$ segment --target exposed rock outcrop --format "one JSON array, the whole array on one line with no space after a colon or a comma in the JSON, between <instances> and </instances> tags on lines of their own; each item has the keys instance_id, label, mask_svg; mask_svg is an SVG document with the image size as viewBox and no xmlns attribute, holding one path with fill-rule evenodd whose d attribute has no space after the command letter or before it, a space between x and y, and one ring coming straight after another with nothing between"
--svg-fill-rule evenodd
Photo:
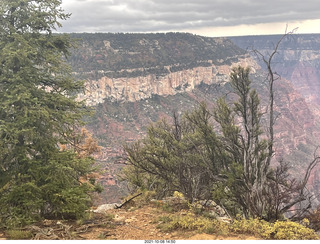
<instances>
[{"instance_id":1,"label":"exposed rock outcrop","mask_svg":"<svg viewBox=\"0 0 320 244\"><path fill-rule=\"evenodd\" d=\"M126 101L133 102L152 97L152 95L158 95L162 96L173 95L183 92L192 92L196 86L201 84L201 83L209 85L214 84L222 84L229 81L229 77L232 67L240 65L247 67L251 67L252 72L259 68L256 62L249 57L240 59L231 65L218 65L212 64L212 60L207 60L212 66L204 67L193 67L195 68L174 72L169 72L169 74L163 76L159 76L152 74L144 76L132 77L110 78L105 76L97 80L88 80L85 84L85 93L79 95L79 99L84 99L87 101L87 105L92 106L103 103L105 98L110 98L115 101ZM164 67L169 70L170 70L170 67Z\"/></svg>"}]
</instances>

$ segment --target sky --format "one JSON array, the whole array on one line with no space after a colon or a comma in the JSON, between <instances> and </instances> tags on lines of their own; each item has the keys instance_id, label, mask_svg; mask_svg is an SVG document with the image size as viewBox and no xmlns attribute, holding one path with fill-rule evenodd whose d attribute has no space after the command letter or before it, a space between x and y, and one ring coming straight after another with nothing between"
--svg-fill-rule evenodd
<instances>
[{"instance_id":1,"label":"sky","mask_svg":"<svg viewBox=\"0 0 320 244\"><path fill-rule=\"evenodd\" d=\"M320 7L319 0L62 0L62 8L68 13L72 14L68 20L62 22L63 27L59 29L59 32L85 32L89 33L108 32L140 33L159 32L186 32L211 37L249 35L282 34L297 28L296 33L320 33Z\"/></svg>"}]
</instances>

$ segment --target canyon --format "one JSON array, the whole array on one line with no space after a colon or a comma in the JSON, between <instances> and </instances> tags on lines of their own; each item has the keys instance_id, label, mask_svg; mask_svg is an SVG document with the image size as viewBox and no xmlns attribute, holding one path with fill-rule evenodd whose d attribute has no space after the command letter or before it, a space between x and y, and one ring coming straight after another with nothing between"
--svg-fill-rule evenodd
<instances>
[{"instance_id":1,"label":"canyon","mask_svg":"<svg viewBox=\"0 0 320 244\"><path fill-rule=\"evenodd\" d=\"M85 80L85 91L77 98L86 100L87 105L95 110L94 116L88 120L87 128L95 135L103 149L96 159L101 168L101 181L105 187L104 193L97 197L96 203L116 202L128 191L126 183L121 181L119 175L124 163L122 145L137 140L145 135L148 125L162 118L170 119L174 112L182 113L196 107L199 102L204 101L212 108L218 98L230 93L229 75L232 68L238 65L250 67L253 84L261 96L262 104L266 104L266 75L264 64L250 51L256 49L266 56L271 53L281 36L260 36L217 38L203 37L185 33L127 34L99 33L95 34L72 34L74 38L79 39L78 48L73 51L69 61L77 78ZM277 120L275 126L275 164L280 160L288 161L294 169L291 174L295 177L301 176L319 146L320 124L320 35L302 35L294 34L283 40L273 60L273 69L281 78L275 83ZM311 191L320 192L320 166L313 170L310 180Z\"/></svg>"}]
</instances>

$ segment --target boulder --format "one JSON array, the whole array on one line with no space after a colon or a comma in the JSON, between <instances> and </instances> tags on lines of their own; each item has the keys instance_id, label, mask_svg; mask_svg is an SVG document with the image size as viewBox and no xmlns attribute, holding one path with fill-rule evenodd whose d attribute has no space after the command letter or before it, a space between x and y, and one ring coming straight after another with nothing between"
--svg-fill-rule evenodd
<instances>
[{"instance_id":1,"label":"boulder","mask_svg":"<svg viewBox=\"0 0 320 244\"><path fill-rule=\"evenodd\" d=\"M112 209L116 209L119 204L115 203L111 203L113 204L104 204L97 207L97 209L93 210L93 212L98 213L105 213L107 211Z\"/></svg>"}]
</instances>

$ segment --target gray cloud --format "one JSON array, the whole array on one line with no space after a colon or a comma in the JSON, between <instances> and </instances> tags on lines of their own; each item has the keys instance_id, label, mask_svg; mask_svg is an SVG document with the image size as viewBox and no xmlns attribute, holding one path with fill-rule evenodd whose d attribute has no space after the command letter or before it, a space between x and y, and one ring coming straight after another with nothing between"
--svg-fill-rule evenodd
<instances>
[{"instance_id":1,"label":"gray cloud","mask_svg":"<svg viewBox=\"0 0 320 244\"><path fill-rule=\"evenodd\" d=\"M63 8L68 12L72 13L71 18L64 22L61 31L68 32L136 32L179 31L194 28L211 27L230 26L242 24L252 24L299 21L303 20L320 18L319 0L229 0L127 0L63 0Z\"/></svg>"}]
</instances>

